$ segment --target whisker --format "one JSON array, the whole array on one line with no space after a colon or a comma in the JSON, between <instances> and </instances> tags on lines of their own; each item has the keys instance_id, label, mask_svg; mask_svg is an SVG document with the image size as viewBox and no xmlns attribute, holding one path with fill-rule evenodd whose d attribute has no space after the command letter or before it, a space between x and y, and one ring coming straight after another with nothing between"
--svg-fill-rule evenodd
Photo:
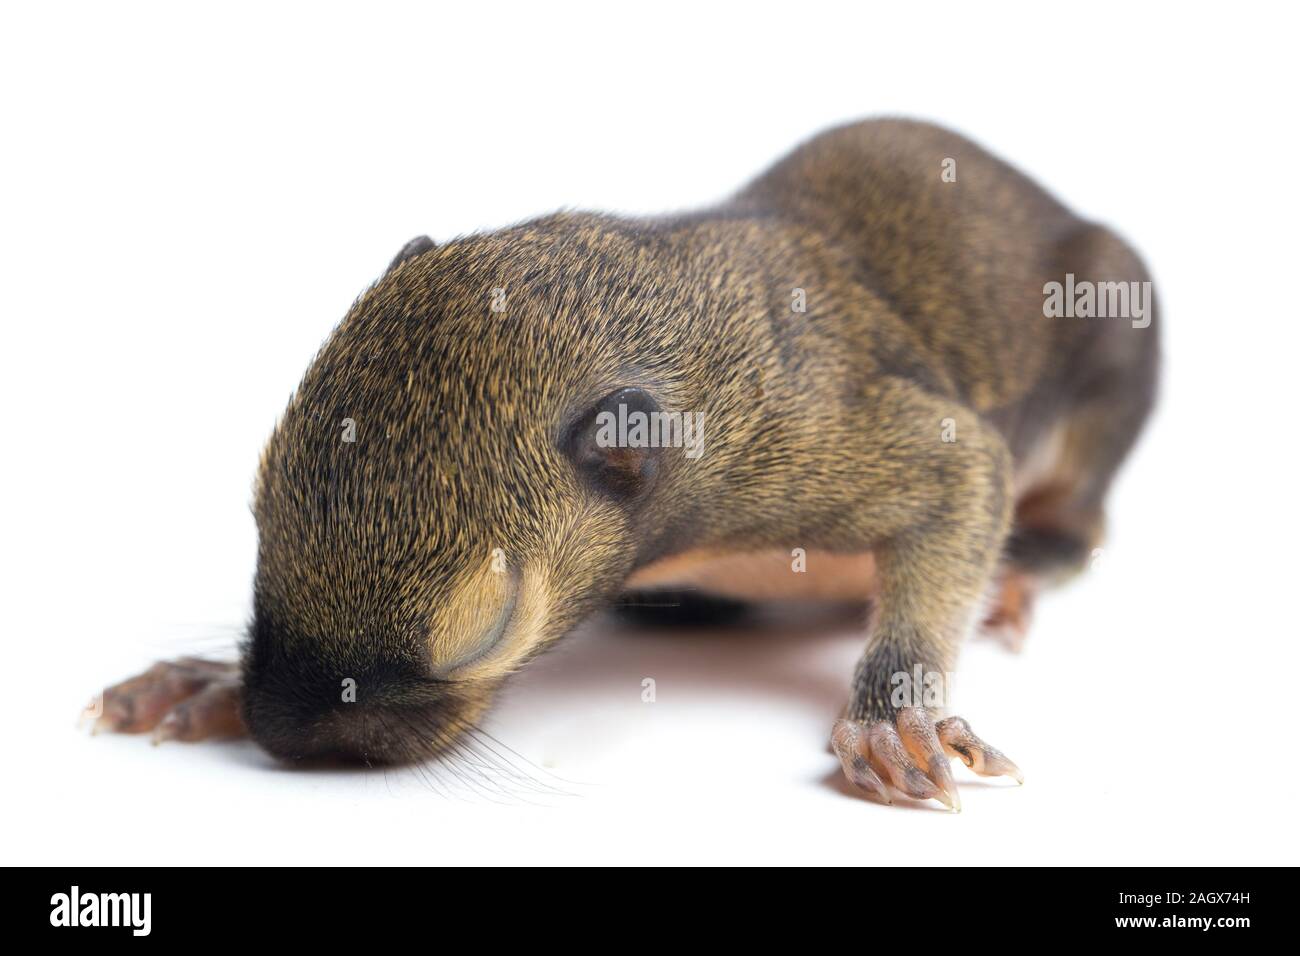
<instances>
[{"instance_id":1,"label":"whisker","mask_svg":"<svg viewBox=\"0 0 1300 956\"><path fill-rule=\"evenodd\" d=\"M492 802L500 803L489 791L485 790L453 762L445 761L421 762L415 766L432 766L432 764L439 764L451 773L469 789ZM399 713L394 715L406 725L415 739L420 740L426 739L420 727L410 721L405 715ZM451 741L447 739L442 739L438 741L445 750L450 747Z\"/></svg>"},{"instance_id":2,"label":"whisker","mask_svg":"<svg viewBox=\"0 0 1300 956\"><path fill-rule=\"evenodd\" d=\"M434 780L418 761L408 766L412 773L417 777L433 792L447 800L450 796L435 786ZM384 730L386 737L392 738L397 736L381 713L376 713L376 718Z\"/></svg>"},{"instance_id":3,"label":"whisker","mask_svg":"<svg viewBox=\"0 0 1300 956\"><path fill-rule=\"evenodd\" d=\"M470 758L461 741L453 739L447 746L445 752L448 756L449 762L456 763L450 758L453 756L460 759L461 765L473 770L482 779L489 782L501 792L512 799L536 805L533 801L529 800L516 791L506 788L500 780L493 777L488 771L494 769Z\"/></svg>"},{"instance_id":4,"label":"whisker","mask_svg":"<svg viewBox=\"0 0 1300 956\"><path fill-rule=\"evenodd\" d=\"M540 780L518 768L486 746L472 735L472 727L462 739L463 747L497 772L506 774L520 785L537 794L571 796L575 794Z\"/></svg>"},{"instance_id":5,"label":"whisker","mask_svg":"<svg viewBox=\"0 0 1300 956\"><path fill-rule=\"evenodd\" d=\"M584 785L582 781L574 781L561 776L535 764L526 757L511 748L477 724L469 724L466 732L472 734L477 738L487 738L479 742L511 766L515 766L509 759L498 752L495 747L500 747L508 753L539 773L543 774L563 783L578 786ZM520 770L532 779L537 779L525 770ZM557 790L567 795L573 795L570 791ZM537 781L544 786L550 785Z\"/></svg>"}]
</instances>

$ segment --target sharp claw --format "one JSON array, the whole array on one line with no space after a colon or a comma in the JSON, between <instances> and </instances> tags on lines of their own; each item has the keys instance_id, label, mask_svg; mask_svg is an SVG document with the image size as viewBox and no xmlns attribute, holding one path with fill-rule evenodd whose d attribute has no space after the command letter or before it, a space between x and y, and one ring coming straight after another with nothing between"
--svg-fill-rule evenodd
<instances>
[{"instance_id":1,"label":"sharp claw","mask_svg":"<svg viewBox=\"0 0 1300 956\"><path fill-rule=\"evenodd\" d=\"M1013 761L975 735L966 721L959 717L951 717L936 723L926 709L919 708L901 708L893 719L876 720L868 726L845 719L838 720L832 730L831 743L848 779L857 786L886 802L890 802L891 788L917 800L936 799L954 812L961 812L961 801L948 759L955 755L976 773L986 776L1009 776L1023 784L1023 775Z\"/></svg>"},{"instance_id":2,"label":"sharp claw","mask_svg":"<svg viewBox=\"0 0 1300 956\"><path fill-rule=\"evenodd\" d=\"M903 744L893 722L881 719L871 726L867 734L872 764L887 777L893 786L908 796L920 800L939 797L940 788L915 765Z\"/></svg>"},{"instance_id":3,"label":"sharp claw","mask_svg":"<svg viewBox=\"0 0 1300 956\"><path fill-rule=\"evenodd\" d=\"M1019 785L1023 785L1024 781L1023 774L1014 762L995 749L987 748L983 755L983 770L976 766L975 771L987 776L1008 776L1015 780Z\"/></svg>"},{"instance_id":4,"label":"sharp claw","mask_svg":"<svg viewBox=\"0 0 1300 956\"><path fill-rule=\"evenodd\" d=\"M985 776L1009 776L1023 785L1023 775L1015 763L998 750L988 745L975 735L966 721L959 717L950 717L937 723L936 729L945 752L958 757L975 773Z\"/></svg>"},{"instance_id":5,"label":"sharp claw","mask_svg":"<svg viewBox=\"0 0 1300 956\"><path fill-rule=\"evenodd\" d=\"M946 757L942 756L930 761L927 766L929 779L938 787L939 791L937 798L954 812L961 812L961 803L959 794Z\"/></svg>"},{"instance_id":6,"label":"sharp claw","mask_svg":"<svg viewBox=\"0 0 1300 956\"><path fill-rule=\"evenodd\" d=\"M955 780L931 716L924 708L908 707L899 710L896 721L901 741L918 766L926 768L927 776L938 790L937 798L953 811L960 812L961 804Z\"/></svg>"},{"instance_id":7,"label":"sharp claw","mask_svg":"<svg viewBox=\"0 0 1300 956\"><path fill-rule=\"evenodd\" d=\"M832 730L831 741L832 748L840 761L846 776L853 784L888 804L893 803L887 788L869 764L870 755L866 735L862 726L851 721L842 719L837 721Z\"/></svg>"}]
</instances>

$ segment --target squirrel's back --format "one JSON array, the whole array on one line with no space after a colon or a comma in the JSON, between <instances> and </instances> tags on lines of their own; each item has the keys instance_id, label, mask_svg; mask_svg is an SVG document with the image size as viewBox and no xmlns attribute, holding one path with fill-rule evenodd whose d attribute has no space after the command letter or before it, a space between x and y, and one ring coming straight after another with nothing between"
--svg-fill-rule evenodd
<instances>
[{"instance_id":1,"label":"squirrel's back","mask_svg":"<svg viewBox=\"0 0 1300 956\"><path fill-rule=\"evenodd\" d=\"M911 367L918 362L957 397L1002 424L1013 447L1030 444L1039 430L1033 418L1050 419L1058 402L1068 406L1119 367L1127 378L1137 365L1146 373L1136 377L1153 384L1157 336L1151 327L1136 336L1123 320L1058 319L1045 315L1045 286L1071 276L1103 282L1144 283L1150 278L1138 256L1111 231L1081 219L1016 169L958 134L927 123L897 119L863 121L830 130L806 142L744 189L731 204L736 210L775 217L812 232L848 253L861 279L905 328ZM848 328L868 348L900 330ZM1025 404L1039 404L1048 414L1027 417ZM1149 405L1149 396L1133 395L1132 400Z\"/></svg>"}]
</instances>

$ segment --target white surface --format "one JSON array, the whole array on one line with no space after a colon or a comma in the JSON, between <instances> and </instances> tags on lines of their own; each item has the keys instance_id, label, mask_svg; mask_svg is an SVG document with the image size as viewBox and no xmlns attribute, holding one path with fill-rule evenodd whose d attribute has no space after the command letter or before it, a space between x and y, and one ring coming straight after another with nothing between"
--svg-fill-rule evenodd
<instances>
[{"instance_id":1,"label":"white surface","mask_svg":"<svg viewBox=\"0 0 1300 956\"><path fill-rule=\"evenodd\" d=\"M1218 863L1297 863L1291 695L1297 660L1294 400L1296 395L1294 17L1237 4L1218 14L1091 3L1078 7L860 9L644 7L634 16L605 4L571 12L366 5L364 14L223 5L202 16L170 5L8 8L0 18L3 361L4 641L2 852L7 863L465 862ZM975 642L963 657L957 709L1026 770L1027 785L967 784L964 813L879 807L844 795L825 741L861 641L858 635L580 635L518 678L488 728L570 796L442 794L417 773L301 773L276 769L249 744L150 747L144 738L82 736L72 728L77 711L94 690L163 656L230 647L246 616L256 534L246 505L259 448L319 342L407 238L489 228L562 206L653 211L709 203L826 124L877 113L904 113L952 124L1021 166L1086 215L1118 225L1153 265L1166 318L1166 379L1159 413L1112 500L1112 539L1094 574L1044 601L1023 655ZM658 702L641 703L641 678L657 679Z\"/></svg>"}]
</instances>

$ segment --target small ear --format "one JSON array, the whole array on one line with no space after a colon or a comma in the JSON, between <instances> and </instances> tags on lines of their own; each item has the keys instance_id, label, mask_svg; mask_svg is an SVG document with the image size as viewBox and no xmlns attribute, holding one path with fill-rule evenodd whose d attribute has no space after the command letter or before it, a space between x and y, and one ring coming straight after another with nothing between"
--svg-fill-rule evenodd
<instances>
[{"instance_id":1,"label":"small ear","mask_svg":"<svg viewBox=\"0 0 1300 956\"><path fill-rule=\"evenodd\" d=\"M435 248L436 244L427 236L422 235L415 238L406 243L389 265L386 271L390 271L409 259Z\"/></svg>"},{"instance_id":2,"label":"small ear","mask_svg":"<svg viewBox=\"0 0 1300 956\"><path fill-rule=\"evenodd\" d=\"M586 412L569 433L566 449L584 480L598 489L621 499L636 497L648 491L657 475L662 448L652 446L651 441L656 432L651 414L659 411L659 405L649 393L639 388L625 388L609 394Z\"/></svg>"}]
</instances>

